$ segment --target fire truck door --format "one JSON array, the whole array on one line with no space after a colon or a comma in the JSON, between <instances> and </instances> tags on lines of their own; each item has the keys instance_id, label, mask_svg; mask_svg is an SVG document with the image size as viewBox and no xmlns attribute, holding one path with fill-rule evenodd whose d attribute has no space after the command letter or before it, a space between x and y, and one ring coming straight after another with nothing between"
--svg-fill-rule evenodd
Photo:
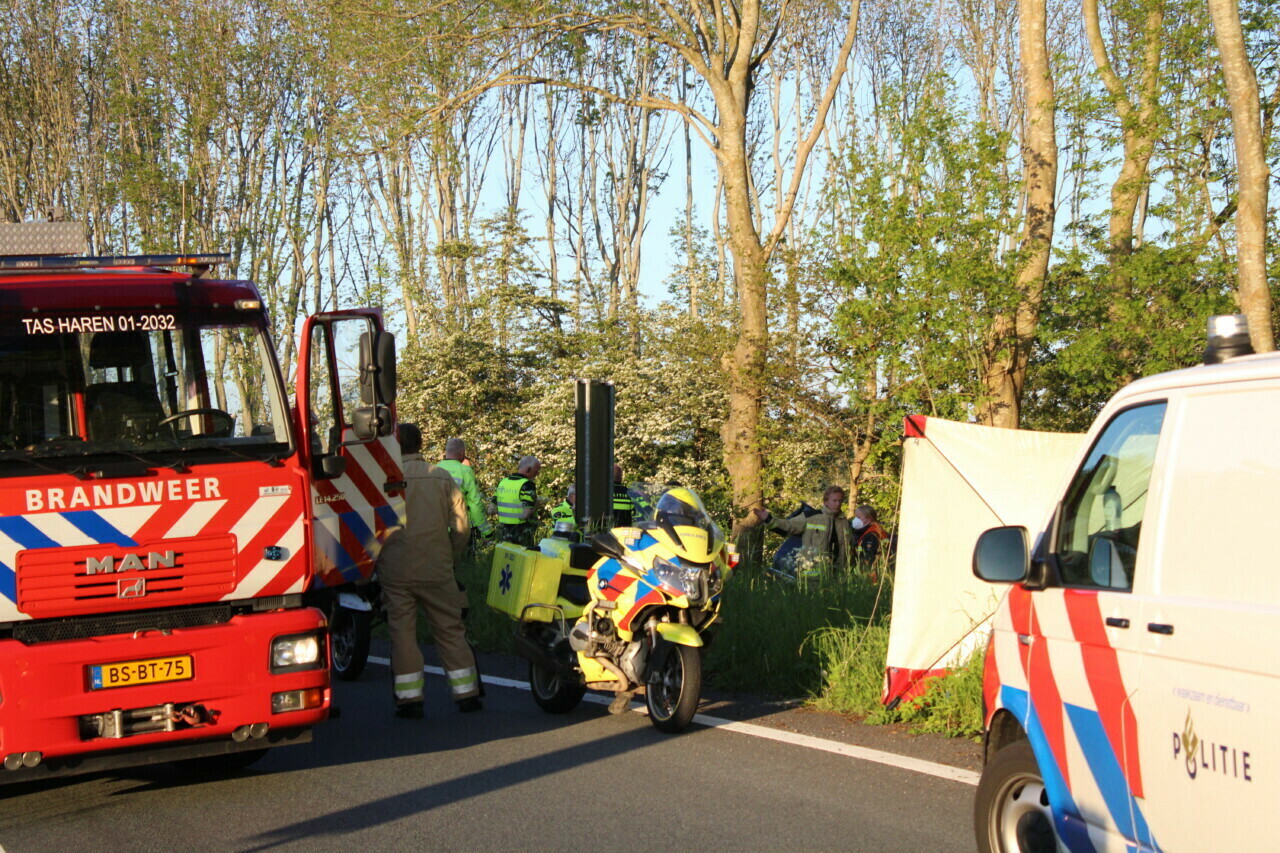
<instances>
[{"instance_id":1,"label":"fire truck door","mask_svg":"<svg viewBox=\"0 0 1280 853\"><path fill-rule=\"evenodd\" d=\"M404 523L403 478L398 441L394 429L394 343L382 329L380 313L372 309L316 314L303 325L297 391L300 423L306 427L301 454L310 473L312 535L317 583L328 587L365 580L372 574L383 541Z\"/></svg>"}]
</instances>

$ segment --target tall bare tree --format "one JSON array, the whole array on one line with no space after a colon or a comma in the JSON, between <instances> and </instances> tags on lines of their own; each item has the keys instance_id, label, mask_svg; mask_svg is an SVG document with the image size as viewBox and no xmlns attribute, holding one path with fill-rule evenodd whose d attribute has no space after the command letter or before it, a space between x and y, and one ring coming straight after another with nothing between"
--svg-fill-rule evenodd
<instances>
[{"instance_id":1,"label":"tall bare tree","mask_svg":"<svg viewBox=\"0 0 1280 853\"><path fill-rule=\"evenodd\" d=\"M1057 172L1057 145L1055 133L1055 97L1047 43L1047 0L1019 0L1019 39L1022 87L1025 94L1026 114L1022 140L1026 209L1020 246L1023 261L1017 275L1014 298L997 312L984 347L982 372L987 397L980 411L981 421L989 425L1008 428L1018 427L1022 393L1044 292L1053 237Z\"/></svg>"},{"instance_id":2,"label":"tall bare tree","mask_svg":"<svg viewBox=\"0 0 1280 853\"><path fill-rule=\"evenodd\" d=\"M1135 10L1142 21L1135 47L1137 61L1129 74L1134 89L1132 93L1110 58L1102 31L1098 0L1082 0L1086 33L1095 64L1109 94L1120 122L1123 156L1120 172L1111 188L1111 208L1109 216L1109 241L1113 264L1119 263L1132 252L1134 243L1134 223L1139 201L1145 194L1149 165L1160 130L1157 114L1160 96L1160 72L1164 34L1165 0L1145 0Z\"/></svg>"},{"instance_id":3,"label":"tall bare tree","mask_svg":"<svg viewBox=\"0 0 1280 853\"><path fill-rule=\"evenodd\" d=\"M1269 171L1263 139L1257 79L1254 69L1247 56L1236 0L1208 0L1230 104L1239 182L1236 216L1237 264L1237 298L1241 310L1248 319L1253 347L1258 352L1274 350L1274 338L1271 320L1272 301L1267 281L1266 250L1266 230Z\"/></svg>"},{"instance_id":4,"label":"tall bare tree","mask_svg":"<svg viewBox=\"0 0 1280 853\"><path fill-rule=\"evenodd\" d=\"M554 79L531 73L522 65L505 68L483 87L541 84L589 90L606 99L636 107L676 112L690 122L713 153L724 199L726 228L739 307L737 343L720 358L729 388L728 415L722 432L724 461L731 480L735 506L743 511L763 504L760 426L764 403L769 332L768 301L771 262L785 233L806 169L848 65L857 29L859 0L834 6L823 1L793 2L699 0L685 5L662 0L655 3L590 3L531 14L526 8L499 30L505 35L519 27L529 38L548 47L507 51L509 56L529 56L569 38L600 39L617 32L669 54L701 80L715 109L710 117L674 96L607 90L579 80ZM796 139L782 204L772 212L772 226L765 231L752 171L751 118L755 89L781 40L814 16L834 14L844 21L844 36L828 63L829 76L817 102L808 108L808 125ZM462 100L475 95L471 90L457 95Z\"/></svg>"}]
</instances>

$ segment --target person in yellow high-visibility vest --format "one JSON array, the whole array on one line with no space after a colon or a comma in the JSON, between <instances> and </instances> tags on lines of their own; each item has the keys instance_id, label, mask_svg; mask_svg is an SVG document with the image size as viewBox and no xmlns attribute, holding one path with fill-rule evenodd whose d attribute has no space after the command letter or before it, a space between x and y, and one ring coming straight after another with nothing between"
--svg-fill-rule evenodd
<instances>
[{"instance_id":1,"label":"person in yellow high-visibility vest","mask_svg":"<svg viewBox=\"0 0 1280 853\"><path fill-rule=\"evenodd\" d=\"M566 500L551 508L550 513L553 524L567 523L571 525L576 525L576 484L569 484L567 492Z\"/></svg>"},{"instance_id":2,"label":"person in yellow high-visibility vest","mask_svg":"<svg viewBox=\"0 0 1280 853\"><path fill-rule=\"evenodd\" d=\"M421 455L422 437L416 424L400 423L399 432L406 489L406 525L387 539L377 562L391 641L391 665L397 717L423 717L424 677L422 653L417 640L417 614L419 605L426 611L449 683L451 695L460 711L480 711L481 683L475 655L465 636L463 612L468 603L453 571L469 540L470 526L462 494L447 472L426 462Z\"/></svg>"},{"instance_id":3,"label":"person in yellow high-visibility vest","mask_svg":"<svg viewBox=\"0 0 1280 853\"><path fill-rule=\"evenodd\" d=\"M492 537L493 531L485 515L483 500L477 481L470 465L466 464L466 444L461 438L451 437L446 440L444 458L436 464L451 475L461 491L468 509L468 515L473 530L481 537L487 539Z\"/></svg>"},{"instance_id":4,"label":"person in yellow high-visibility vest","mask_svg":"<svg viewBox=\"0 0 1280 853\"><path fill-rule=\"evenodd\" d=\"M537 527L537 495L535 481L541 468L539 460L535 456L528 455L521 458L516 473L509 474L499 482L495 492L499 536L504 541L514 542L533 548Z\"/></svg>"},{"instance_id":5,"label":"person in yellow high-visibility vest","mask_svg":"<svg viewBox=\"0 0 1280 853\"><path fill-rule=\"evenodd\" d=\"M628 527L632 525L635 506L629 489L622 480L623 472L621 465L615 463L613 471L612 514L614 527Z\"/></svg>"}]
</instances>

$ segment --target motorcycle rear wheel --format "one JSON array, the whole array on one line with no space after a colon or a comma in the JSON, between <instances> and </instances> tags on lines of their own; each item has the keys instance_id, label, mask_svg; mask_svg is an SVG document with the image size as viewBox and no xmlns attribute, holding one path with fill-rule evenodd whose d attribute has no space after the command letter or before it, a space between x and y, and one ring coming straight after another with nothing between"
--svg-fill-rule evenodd
<instances>
[{"instance_id":1,"label":"motorcycle rear wheel","mask_svg":"<svg viewBox=\"0 0 1280 853\"><path fill-rule=\"evenodd\" d=\"M666 651L660 651L649 676L646 692L646 700L651 722L658 730L668 733L682 732L693 720L699 703L703 677L701 656L697 648L675 644L666 644Z\"/></svg>"},{"instance_id":2,"label":"motorcycle rear wheel","mask_svg":"<svg viewBox=\"0 0 1280 853\"><path fill-rule=\"evenodd\" d=\"M365 668L370 651L372 613L334 606L330 622L331 660L333 673L339 680L350 681L358 679Z\"/></svg>"},{"instance_id":3,"label":"motorcycle rear wheel","mask_svg":"<svg viewBox=\"0 0 1280 853\"><path fill-rule=\"evenodd\" d=\"M585 693L585 685L572 682L553 671L546 669L531 661L529 665L529 677L531 692L535 702L543 711L553 714L563 714L573 710L581 701Z\"/></svg>"}]
</instances>

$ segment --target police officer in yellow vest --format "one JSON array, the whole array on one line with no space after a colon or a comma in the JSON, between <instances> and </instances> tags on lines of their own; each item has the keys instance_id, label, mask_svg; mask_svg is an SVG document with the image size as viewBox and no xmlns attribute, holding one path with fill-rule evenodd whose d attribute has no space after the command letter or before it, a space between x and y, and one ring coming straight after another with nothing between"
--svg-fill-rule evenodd
<instances>
[{"instance_id":1,"label":"police officer in yellow vest","mask_svg":"<svg viewBox=\"0 0 1280 853\"><path fill-rule=\"evenodd\" d=\"M470 523L474 531L483 538L490 539L494 532L486 518L480 490L471 467L464 463L466 456L466 444L461 438L451 437L446 440L444 458L436 464L451 475L461 491L467 506Z\"/></svg>"},{"instance_id":2,"label":"police officer in yellow vest","mask_svg":"<svg viewBox=\"0 0 1280 853\"><path fill-rule=\"evenodd\" d=\"M514 542L530 548L534 547L537 524L537 496L535 482L542 465L536 457L529 455L520 458L517 473L507 475L497 486L495 496L497 511L499 536L504 541Z\"/></svg>"},{"instance_id":3,"label":"police officer in yellow vest","mask_svg":"<svg viewBox=\"0 0 1280 853\"><path fill-rule=\"evenodd\" d=\"M613 473L612 514L614 526L625 527L631 526L633 522L634 506L631 495L627 487L622 481L623 471L621 465L615 463Z\"/></svg>"},{"instance_id":4,"label":"police officer in yellow vest","mask_svg":"<svg viewBox=\"0 0 1280 853\"><path fill-rule=\"evenodd\" d=\"M470 527L463 498L451 476L439 467L428 464L421 455L422 437L417 425L403 422L399 427L406 491L406 525L387 540L379 557L378 565L391 640L391 661L397 717L422 718L424 689L423 656L417 640L417 609L420 604L428 616L453 697L460 711L480 711L481 684L474 653L466 639L463 612L468 602L456 579L453 568L469 541Z\"/></svg>"},{"instance_id":5,"label":"police officer in yellow vest","mask_svg":"<svg viewBox=\"0 0 1280 853\"><path fill-rule=\"evenodd\" d=\"M576 484L569 484L566 500L552 508L550 513L553 524L559 524L563 523L576 524L575 514L576 510Z\"/></svg>"}]
</instances>

